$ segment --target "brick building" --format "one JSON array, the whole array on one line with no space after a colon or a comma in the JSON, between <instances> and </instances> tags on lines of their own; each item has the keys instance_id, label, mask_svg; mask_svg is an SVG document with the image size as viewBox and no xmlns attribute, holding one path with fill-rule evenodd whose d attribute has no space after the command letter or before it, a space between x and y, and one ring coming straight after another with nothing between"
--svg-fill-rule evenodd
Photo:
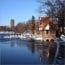
<instances>
[{"instance_id":1,"label":"brick building","mask_svg":"<svg viewBox=\"0 0 65 65\"><path fill-rule=\"evenodd\" d=\"M57 27L57 25L52 22L52 18L50 17L40 17L39 20L39 28L40 36L41 34L44 41L49 40L50 41L51 40L55 40L56 31Z\"/></svg>"}]
</instances>

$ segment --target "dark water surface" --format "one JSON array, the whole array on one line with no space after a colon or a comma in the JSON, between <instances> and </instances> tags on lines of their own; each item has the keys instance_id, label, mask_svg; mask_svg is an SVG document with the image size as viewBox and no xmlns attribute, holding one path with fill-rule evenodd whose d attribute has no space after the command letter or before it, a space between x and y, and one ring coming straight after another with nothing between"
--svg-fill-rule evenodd
<instances>
[{"instance_id":1,"label":"dark water surface","mask_svg":"<svg viewBox=\"0 0 65 65\"><path fill-rule=\"evenodd\" d=\"M0 41L0 64L9 64L7 65L12 64L36 64L45 65L46 64L47 65L50 59L48 59L49 55L49 47L44 45L42 44L44 43L38 43L34 41L30 42L32 41L24 41L17 39L13 40L5 41Z\"/></svg>"}]
</instances>

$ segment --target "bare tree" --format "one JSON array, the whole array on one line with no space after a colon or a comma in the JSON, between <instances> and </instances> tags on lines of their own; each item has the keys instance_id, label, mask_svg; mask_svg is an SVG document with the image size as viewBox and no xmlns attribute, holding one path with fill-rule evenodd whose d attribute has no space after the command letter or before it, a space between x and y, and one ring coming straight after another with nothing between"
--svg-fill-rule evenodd
<instances>
[{"instance_id":1,"label":"bare tree","mask_svg":"<svg viewBox=\"0 0 65 65\"><path fill-rule=\"evenodd\" d=\"M43 13L48 14L46 15L51 15L52 17L53 22L56 22L54 21L58 22L59 27L63 28L62 29L62 31L60 32L64 33L65 20L65 0L44 0L46 1L42 0L37 0L41 5L41 7L40 12Z\"/></svg>"},{"instance_id":2,"label":"bare tree","mask_svg":"<svg viewBox=\"0 0 65 65\"><path fill-rule=\"evenodd\" d=\"M33 15L32 18L29 20L27 22L25 26L28 32L32 33L33 35L35 31L35 17Z\"/></svg>"},{"instance_id":3,"label":"bare tree","mask_svg":"<svg viewBox=\"0 0 65 65\"><path fill-rule=\"evenodd\" d=\"M18 23L15 28L16 30L16 32L21 33L23 33L24 29L23 23Z\"/></svg>"},{"instance_id":4,"label":"bare tree","mask_svg":"<svg viewBox=\"0 0 65 65\"><path fill-rule=\"evenodd\" d=\"M32 21L31 19L32 23L32 34L34 34L35 30L35 18L36 17L32 16Z\"/></svg>"}]
</instances>

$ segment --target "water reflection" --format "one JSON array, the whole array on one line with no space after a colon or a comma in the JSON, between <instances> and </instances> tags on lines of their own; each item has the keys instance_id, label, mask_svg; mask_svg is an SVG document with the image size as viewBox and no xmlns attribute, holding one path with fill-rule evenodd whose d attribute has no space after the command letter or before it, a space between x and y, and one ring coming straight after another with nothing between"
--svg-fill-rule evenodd
<instances>
[{"instance_id":1,"label":"water reflection","mask_svg":"<svg viewBox=\"0 0 65 65\"><path fill-rule=\"evenodd\" d=\"M10 41L10 47L14 47L14 42L12 41Z\"/></svg>"},{"instance_id":2,"label":"water reflection","mask_svg":"<svg viewBox=\"0 0 65 65\"><path fill-rule=\"evenodd\" d=\"M56 49L57 47L55 42L53 41L51 41L50 44L49 54L48 61L49 64L52 64L54 60Z\"/></svg>"},{"instance_id":3,"label":"water reflection","mask_svg":"<svg viewBox=\"0 0 65 65\"><path fill-rule=\"evenodd\" d=\"M31 51L33 54L35 51L35 44L34 43L36 42L31 42L27 45L28 47Z\"/></svg>"},{"instance_id":4,"label":"water reflection","mask_svg":"<svg viewBox=\"0 0 65 65\"><path fill-rule=\"evenodd\" d=\"M47 43L42 42L42 44L37 45L37 47L39 55L40 61L46 63L47 65L48 56L49 58L49 46L45 44Z\"/></svg>"},{"instance_id":5,"label":"water reflection","mask_svg":"<svg viewBox=\"0 0 65 65\"><path fill-rule=\"evenodd\" d=\"M27 64L25 63L30 64L52 64L53 62L54 57L56 49L55 50L56 47L55 42L51 41L52 42L48 42L50 41L44 42L45 41L37 43L36 41L23 41L18 39L16 40L12 40L8 42L7 41L2 43L6 44L7 43L8 43L7 45L5 45L4 46L4 48L3 48L2 49L3 52L1 53L2 55L2 64L5 63L8 63L6 64L10 63L13 64L11 63L16 64L16 63L23 64ZM9 44L9 46L12 48L10 48L7 46L8 45L8 44ZM4 45L1 45L2 47L3 47L3 46ZM15 60L12 60L13 58ZM6 58L6 62L5 61ZM10 58L11 60L9 60ZM14 47L14 48L13 49L13 47ZM4 53L5 53L5 54L4 55ZM33 54L33 55L32 56L32 54Z\"/></svg>"}]
</instances>

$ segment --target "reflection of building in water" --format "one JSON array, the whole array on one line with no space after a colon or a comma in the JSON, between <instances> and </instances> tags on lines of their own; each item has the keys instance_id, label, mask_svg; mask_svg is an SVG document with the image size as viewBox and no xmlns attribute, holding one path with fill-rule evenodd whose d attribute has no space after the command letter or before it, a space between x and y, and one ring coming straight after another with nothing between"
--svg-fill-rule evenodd
<instances>
[{"instance_id":1,"label":"reflection of building in water","mask_svg":"<svg viewBox=\"0 0 65 65\"><path fill-rule=\"evenodd\" d=\"M40 61L44 62L43 61L47 63L49 55L49 48L43 45L38 45L40 46L37 46L39 54L40 60Z\"/></svg>"},{"instance_id":2,"label":"reflection of building in water","mask_svg":"<svg viewBox=\"0 0 65 65\"><path fill-rule=\"evenodd\" d=\"M39 49L40 60L47 60L48 59L49 53L47 50Z\"/></svg>"},{"instance_id":3,"label":"reflection of building in water","mask_svg":"<svg viewBox=\"0 0 65 65\"><path fill-rule=\"evenodd\" d=\"M53 63L55 55L56 49L57 47L55 42L52 43L51 41L51 45L49 51L48 63L51 64Z\"/></svg>"}]
</instances>

